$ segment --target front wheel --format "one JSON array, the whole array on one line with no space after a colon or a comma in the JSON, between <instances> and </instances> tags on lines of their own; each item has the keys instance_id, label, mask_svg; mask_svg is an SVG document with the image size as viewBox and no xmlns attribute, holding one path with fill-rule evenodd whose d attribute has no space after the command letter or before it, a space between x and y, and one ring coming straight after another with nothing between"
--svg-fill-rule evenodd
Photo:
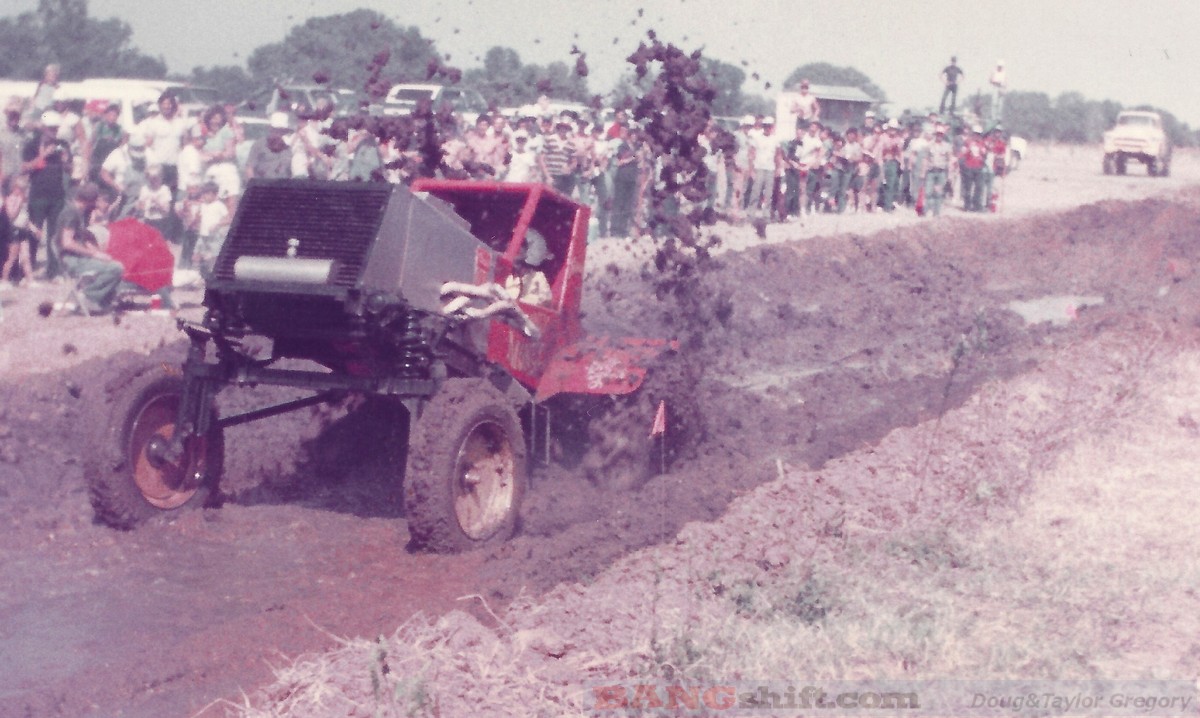
<instances>
[{"instance_id":1,"label":"front wheel","mask_svg":"<svg viewBox=\"0 0 1200 718\"><path fill-rule=\"evenodd\" d=\"M187 441L179 458L173 462L156 457L150 448L152 443L165 443L172 439L183 389L183 379L159 365L128 371L105 392L105 399L87 447L83 468L96 518L99 522L121 529L132 529L154 516L180 509L207 505L216 497L224 456L223 436L212 415L212 428L206 436L193 438Z\"/></svg>"},{"instance_id":2,"label":"front wheel","mask_svg":"<svg viewBox=\"0 0 1200 718\"><path fill-rule=\"evenodd\" d=\"M404 486L405 507L413 547L434 552L460 552L504 542L516 532L519 509L526 488L526 462L525 445L518 415L503 394L484 379L449 379L427 403L420 416L412 424Z\"/></svg>"},{"instance_id":3,"label":"front wheel","mask_svg":"<svg viewBox=\"0 0 1200 718\"><path fill-rule=\"evenodd\" d=\"M1112 175L1114 172L1114 157L1110 154L1105 154L1103 160L1103 175Z\"/></svg>"}]
</instances>

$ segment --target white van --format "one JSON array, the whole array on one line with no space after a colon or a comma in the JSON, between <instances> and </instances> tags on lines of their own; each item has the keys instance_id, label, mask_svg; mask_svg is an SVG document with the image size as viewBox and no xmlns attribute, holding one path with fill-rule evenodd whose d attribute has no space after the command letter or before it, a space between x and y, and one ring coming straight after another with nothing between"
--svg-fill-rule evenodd
<instances>
[{"instance_id":1,"label":"white van","mask_svg":"<svg viewBox=\"0 0 1200 718\"><path fill-rule=\"evenodd\" d=\"M121 78L94 78L75 82L62 82L55 94L55 100L88 102L94 99L120 105L119 123L129 132L147 116L157 110L157 100L167 90L173 91L179 102L181 112L188 116L197 116L217 101L217 93L213 89L192 86L168 80L145 80Z\"/></svg>"},{"instance_id":2,"label":"white van","mask_svg":"<svg viewBox=\"0 0 1200 718\"><path fill-rule=\"evenodd\" d=\"M18 98L22 103L22 107L31 100L38 84L36 81L13 80L7 79L0 79L0 109L6 108L12 98Z\"/></svg>"}]
</instances>

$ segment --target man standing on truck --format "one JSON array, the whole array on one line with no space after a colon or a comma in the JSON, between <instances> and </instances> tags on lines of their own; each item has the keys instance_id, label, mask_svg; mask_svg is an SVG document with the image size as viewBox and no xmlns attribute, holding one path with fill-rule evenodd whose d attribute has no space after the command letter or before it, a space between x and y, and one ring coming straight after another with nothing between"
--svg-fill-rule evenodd
<instances>
[{"instance_id":1,"label":"man standing on truck","mask_svg":"<svg viewBox=\"0 0 1200 718\"><path fill-rule=\"evenodd\" d=\"M812 122L820 120L820 104L816 97L809 94L809 79L802 79L799 88L799 97L795 99L792 105L792 112L796 115L798 127L806 127Z\"/></svg>"},{"instance_id":2,"label":"man standing on truck","mask_svg":"<svg viewBox=\"0 0 1200 718\"><path fill-rule=\"evenodd\" d=\"M957 65L957 60L956 56L952 56L950 60L950 64L944 68L941 74L941 78L944 86L944 91L939 106L939 114L944 113L946 108L946 100L948 96L950 100L949 113L954 114L958 88L958 79L964 75L962 70Z\"/></svg>"},{"instance_id":3,"label":"man standing on truck","mask_svg":"<svg viewBox=\"0 0 1200 718\"><path fill-rule=\"evenodd\" d=\"M1007 89L1007 85L1006 74L1003 60L998 60L996 69L993 72L989 81L993 88L992 117L993 121L997 122L1001 121L1004 96Z\"/></svg>"}]
</instances>

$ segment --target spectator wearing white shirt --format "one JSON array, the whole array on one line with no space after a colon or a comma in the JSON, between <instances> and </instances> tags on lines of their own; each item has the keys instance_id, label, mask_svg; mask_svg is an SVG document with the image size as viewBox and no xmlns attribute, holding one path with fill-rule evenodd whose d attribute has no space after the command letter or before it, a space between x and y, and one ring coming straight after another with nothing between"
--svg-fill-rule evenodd
<instances>
[{"instance_id":1,"label":"spectator wearing white shirt","mask_svg":"<svg viewBox=\"0 0 1200 718\"><path fill-rule=\"evenodd\" d=\"M993 89L992 116L993 120L997 122L1001 120L1004 97L1007 90L1007 83L1005 67L1003 60L999 60L995 69L991 75L989 81Z\"/></svg>"},{"instance_id":2,"label":"spectator wearing white shirt","mask_svg":"<svg viewBox=\"0 0 1200 718\"><path fill-rule=\"evenodd\" d=\"M149 116L139 124L139 130L145 139L147 164L160 166L163 173L163 182L173 193L178 187L178 156L183 144L185 136L192 123L180 114L177 98L169 91L163 93L158 100L159 113Z\"/></svg>"}]
</instances>

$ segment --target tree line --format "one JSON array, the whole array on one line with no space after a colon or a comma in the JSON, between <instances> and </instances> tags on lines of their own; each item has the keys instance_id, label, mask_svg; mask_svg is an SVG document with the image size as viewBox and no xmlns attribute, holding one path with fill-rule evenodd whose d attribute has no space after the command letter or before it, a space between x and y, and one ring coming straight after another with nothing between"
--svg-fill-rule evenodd
<instances>
[{"instance_id":1,"label":"tree line","mask_svg":"<svg viewBox=\"0 0 1200 718\"><path fill-rule=\"evenodd\" d=\"M193 68L190 73L171 77L216 89L225 101L240 102L275 84L326 84L377 96L398 82L459 82L478 91L500 108L534 103L540 95L590 104L617 104L643 90L633 72L627 73L604 99L589 87L586 53L574 48L571 58L543 65L523 62L516 49L496 46L473 58L452 58L439 52L433 40L423 36L417 27L401 26L379 12L363 9L308 20L293 27L282 41L261 46L248 55L245 65L218 65ZM37 80L46 64L59 63L64 80L98 76L155 79L169 77L166 63L133 47L131 26L117 18L95 19L88 15L88 0L39 0L36 10L0 19L0 77ZM1176 146L1196 146L1198 134L1168 111L1144 106L1127 108L1112 100L1093 101L1074 91L1052 98L1038 91L1009 92L1004 104L1002 123L1013 133L1031 140L1086 144L1098 143L1121 109L1153 109L1163 114L1166 130ZM702 64L715 93L711 111L718 116L774 113L771 97L778 90L742 66L705 56ZM798 66L783 84L790 88L806 77L813 83L859 87L879 104L887 101L885 93L867 75L853 68L817 62ZM990 117L990 95L967 97L968 105L985 117ZM458 64L470 64L464 72L457 69ZM929 108L910 108L917 115Z\"/></svg>"}]
</instances>

